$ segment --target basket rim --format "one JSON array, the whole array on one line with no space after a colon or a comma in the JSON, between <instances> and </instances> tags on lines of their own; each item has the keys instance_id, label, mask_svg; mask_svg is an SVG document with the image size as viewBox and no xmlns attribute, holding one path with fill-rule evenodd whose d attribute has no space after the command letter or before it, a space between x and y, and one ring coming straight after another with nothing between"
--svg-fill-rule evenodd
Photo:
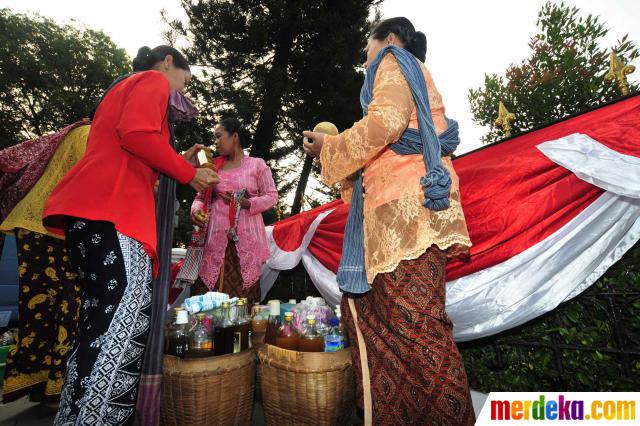
<instances>
[{"instance_id":1,"label":"basket rim","mask_svg":"<svg viewBox=\"0 0 640 426\"><path fill-rule=\"evenodd\" d=\"M330 358L344 358L349 349L345 349L338 352L304 352L294 351L277 347L270 345L266 345L257 350L257 355L258 361L261 366L268 366L291 372L308 374L339 371L343 371L353 366L350 354L346 358L338 361L330 362ZM273 355L276 351L285 355L285 359ZM297 363L286 359L286 357L296 358ZM319 365L318 363L325 363Z\"/></svg>"}]
</instances>

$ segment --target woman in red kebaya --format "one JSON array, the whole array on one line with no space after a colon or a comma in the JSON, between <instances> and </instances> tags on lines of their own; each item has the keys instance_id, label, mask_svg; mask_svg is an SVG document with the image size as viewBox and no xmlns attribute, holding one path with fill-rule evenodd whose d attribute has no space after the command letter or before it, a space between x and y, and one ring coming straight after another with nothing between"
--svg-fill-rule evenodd
<instances>
[{"instance_id":1,"label":"woman in red kebaya","mask_svg":"<svg viewBox=\"0 0 640 426\"><path fill-rule=\"evenodd\" d=\"M219 181L217 174L209 169L195 169L191 162L199 147L194 145L183 157L174 151L169 141L168 109L170 90L183 91L191 77L188 62L180 52L168 46L160 46L153 49L142 47L133 62L134 74L122 79L109 89L96 111L89 136L85 155L55 188L47 202L44 213L45 224L51 232L65 235L72 265L77 268L84 291L80 328L68 365L68 372L55 425L101 424L120 425L132 420L151 316L151 282L158 269L154 191L154 185L160 172L184 184L188 183L197 191L202 191Z\"/></svg>"}]
</instances>

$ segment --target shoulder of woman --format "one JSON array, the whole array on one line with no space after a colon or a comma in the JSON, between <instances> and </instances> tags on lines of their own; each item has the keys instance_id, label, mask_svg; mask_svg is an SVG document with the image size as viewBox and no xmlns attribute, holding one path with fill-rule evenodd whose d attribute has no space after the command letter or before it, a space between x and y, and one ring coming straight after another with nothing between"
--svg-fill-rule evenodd
<instances>
[{"instance_id":1,"label":"shoulder of woman","mask_svg":"<svg viewBox=\"0 0 640 426\"><path fill-rule=\"evenodd\" d=\"M247 158L251 163L252 164L259 167L267 167L267 165L263 158L247 156Z\"/></svg>"},{"instance_id":2,"label":"shoulder of woman","mask_svg":"<svg viewBox=\"0 0 640 426\"><path fill-rule=\"evenodd\" d=\"M385 69L394 69L398 68L399 70L399 64L395 55L391 53L387 53L383 58L380 63L380 68Z\"/></svg>"},{"instance_id":3,"label":"shoulder of woman","mask_svg":"<svg viewBox=\"0 0 640 426\"><path fill-rule=\"evenodd\" d=\"M264 160L264 159L256 157L248 157L252 163L254 167L258 170L269 170L270 172L270 168Z\"/></svg>"},{"instance_id":4,"label":"shoulder of woman","mask_svg":"<svg viewBox=\"0 0 640 426\"><path fill-rule=\"evenodd\" d=\"M149 70L136 73L133 77L132 75L133 81L131 81L137 85L142 84L150 86L156 86L160 89L166 89L167 93L169 90L169 82L165 76L161 72L153 70Z\"/></svg>"},{"instance_id":5,"label":"shoulder of woman","mask_svg":"<svg viewBox=\"0 0 640 426\"><path fill-rule=\"evenodd\" d=\"M387 76L396 72L401 73L400 67L398 62L396 58L393 54L389 53L384 56L379 65L377 73L385 74Z\"/></svg>"}]
</instances>

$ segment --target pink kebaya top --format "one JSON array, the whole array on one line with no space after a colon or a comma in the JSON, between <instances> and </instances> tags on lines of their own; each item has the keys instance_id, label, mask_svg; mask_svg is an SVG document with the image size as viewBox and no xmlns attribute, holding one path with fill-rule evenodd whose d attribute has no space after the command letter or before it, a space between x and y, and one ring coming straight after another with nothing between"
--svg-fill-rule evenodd
<instances>
[{"instance_id":1,"label":"pink kebaya top","mask_svg":"<svg viewBox=\"0 0 640 426\"><path fill-rule=\"evenodd\" d=\"M229 205L217 194L244 189L248 191L251 205L249 209L242 209L239 218L237 232L239 240L236 244L244 287L250 287L260 279L262 265L269 258L269 249L262 214L276 205L278 196L270 169L262 159L245 156L242 160L240 166L229 171L219 170L220 183L215 186L211 202L208 207L209 223L207 240L199 275L209 289L213 289L218 279L228 242L227 233L230 227L229 214ZM204 210L204 193L198 193L191 207L192 214L195 210Z\"/></svg>"}]
</instances>

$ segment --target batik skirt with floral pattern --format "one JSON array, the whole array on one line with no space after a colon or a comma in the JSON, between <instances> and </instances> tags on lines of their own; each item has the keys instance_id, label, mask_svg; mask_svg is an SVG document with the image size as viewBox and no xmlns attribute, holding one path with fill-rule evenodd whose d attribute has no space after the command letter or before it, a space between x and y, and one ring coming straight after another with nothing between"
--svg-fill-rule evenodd
<instances>
[{"instance_id":1,"label":"batik skirt with floral pattern","mask_svg":"<svg viewBox=\"0 0 640 426\"><path fill-rule=\"evenodd\" d=\"M63 385L67 362L79 320L80 289L76 274L71 268L63 241L43 234L22 229L15 229L19 269L19 298L18 341L8 357L3 392L3 402L8 403L29 394L31 400L52 403L58 402Z\"/></svg>"},{"instance_id":2,"label":"batik skirt with floral pattern","mask_svg":"<svg viewBox=\"0 0 640 426\"><path fill-rule=\"evenodd\" d=\"M141 243L116 231L112 223L79 219L67 221L65 233L72 264L76 267L83 286L81 317L77 338L70 359L60 405L54 425L121 425L130 423L133 418L141 369L149 331L151 312L152 263Z\"/></svg>"}]
</instances>

